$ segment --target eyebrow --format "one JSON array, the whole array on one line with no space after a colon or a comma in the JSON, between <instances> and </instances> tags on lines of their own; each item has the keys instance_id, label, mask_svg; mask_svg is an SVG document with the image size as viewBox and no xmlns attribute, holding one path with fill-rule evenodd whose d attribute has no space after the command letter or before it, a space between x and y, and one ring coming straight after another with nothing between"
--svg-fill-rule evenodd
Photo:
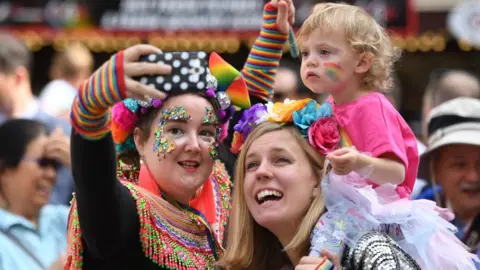
<instances>
[{"instance_id":1,"label":"eyebrow","mask_svg":"<svg viewBox=\"0 0 480 270\"><path fill-rule=\"evenodd\" d=\"M334 45L327 43L329 42L315 42L315 41L310 44L313 46L330 46L330 47ZM305 45L300 46L303 47L305 47Z\"/></svg>"},{"instance_id":2,"label":"eyebrow","mask_svg":"<svg viewBox=\"0 0 480 270\"><path fill-rule=\"evenodd\" d=\"M188 120L176 119L171 119L173 120L168 120L164 123L166 124L171 123L184 124L188 124ZM217 128L215 127L219 124L217 123L218 124L208 123L202 123L201 126L204 127L210 127Z\"/></svg>"},{"instance_id":3,"label":"eyebrow","mask_svg":"<svg viewBox=\"0 0 480 270\"><path fill-rule=\"evenodd\" d=\"M202 123L202 126L208 126L215 127L220 123L216 122L218 123Z\"/></svg>"},{"instance_id":4,"label":"eyebrow","mask_svg":"<svg viewBox=\"0 0 480 270\"><path fill-rule=\"evenodd\" d=\"M178 119L169 119L165 121L168 123L173 123L171 122L178 123L186 124L188 120Z\"/></svg>"},{"instance_id":5,"label":"eyebrow","mask_svg":"<svg viewBox=\"0 0 480 270\"><path fill-rule=\"evenodd\" d=\"M276 153L281 152L285 152L287 151L283 148L279 147L274 147L270 149L269 148L269 152L273 152ZM256 155L256 152L253 152L249 154L245 157L247 158L252 157Z\"/></svg>"}]
</instances>

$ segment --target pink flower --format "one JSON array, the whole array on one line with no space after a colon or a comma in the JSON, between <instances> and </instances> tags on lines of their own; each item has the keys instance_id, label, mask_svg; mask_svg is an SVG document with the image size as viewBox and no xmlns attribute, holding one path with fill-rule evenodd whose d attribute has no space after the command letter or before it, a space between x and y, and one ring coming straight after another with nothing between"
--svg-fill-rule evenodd
<instances>
[{"instance_id":1,"label":"pink flower","mask_svg":"<svg viewBox=\"0 0 480 270\"><path fill-rule=\"evenodd\" d=\"M126 131L131 131L134 129L138 119L135 113L131 112L125 105L123 102L119 102L114 105L112 109L112 120L119 126L121 130Z\"/></svg>"},{"instance_id":2,"label":"pink flower","mask_svg":"<svg viewBox=\"0 0 480 270\"><path fill-rule=\"evenodd\" d=\"M326 155L335 149L338 144L340 140L339 132L336 120L332 116L327 118L321 118L312 124L308 130L308 137L310 144L322 154Z\"/></svg>"}]
</instances>

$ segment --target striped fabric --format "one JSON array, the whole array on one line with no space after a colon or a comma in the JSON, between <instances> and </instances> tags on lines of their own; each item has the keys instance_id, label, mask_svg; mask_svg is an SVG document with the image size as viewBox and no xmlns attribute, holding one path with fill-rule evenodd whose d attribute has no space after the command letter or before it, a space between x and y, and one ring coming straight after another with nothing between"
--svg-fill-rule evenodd
<instances>
[{"instance_id":1,"label":"striped fabric","mask_svg":"<svg viewBox=\"0 0 480 270\"><path fill-rule=\"evenodd\" d=\"M339 128L340 132L340 144L342 147L346 147L348 148L354 146L352 141L350 137L344 128L341 127Z\"/></svg>"},{"instance_id":2,"label":"striped fabric","mask_svg":"<svg viewBox=\"0 0 480 270\"><path fill-rule=\"evenodd\" d=\"M278 29L276 22L277 12L277 8L270 3L265 5L263 17L264 21L261 30L260 35L255 42L251 50L244 67L242 73L246 81L250 96L252 97L256 97L266 102L271 101L273 97L273 87L278 66L283 53L283 48L288 38L288 34L282 34Z\"/></svg>"},{"instance_id":3,"label":"striped fabric","mask_svg":"<svg viewBox=\"0 0 480 270\"><path fill-rule=\"evenodd\" d=\"M122 100L126 97L126 88L124 79L123 60L123 51L113 56L108 62L92 75L89 80L84 82L81 86L72 106L71 116L71 123L77 133L84 138L91 140L97 140L102 138L110 131L110 113L108 113L109 107Z\"/></svg>"}]
</instances>

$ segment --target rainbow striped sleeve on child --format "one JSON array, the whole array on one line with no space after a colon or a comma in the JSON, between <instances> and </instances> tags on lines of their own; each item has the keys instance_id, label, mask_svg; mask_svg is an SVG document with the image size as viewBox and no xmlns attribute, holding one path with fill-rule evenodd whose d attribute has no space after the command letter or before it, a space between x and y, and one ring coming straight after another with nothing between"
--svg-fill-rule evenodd
<instances>
[{"instance_id":1,"label":"rainbow striped sleeve on child","mask_svg":"<svg viewBox=\"0 0 480 270\"><path fill-rule=\"evenodd\" d=\"M271 101L273 97L273 87L278 66L283 53L283 49L288 39L288 34L284 34L279 31L276 22L277 12L277 8L268 2L265 6L263 16L263 24L261 30L260 35L255 42L251 50L244 67L242 73L246 81L250 96L256 97L266 102Z\"/></svg>"},{"instance_id":2,"label":"rainbow striped sleeve on child","mask_svg":"<svg viewBox=\"0 0 480 270\"><path fill-rule=\"evenodd\" d=\"M126 89L124 77L123 50L115 55L99 69L86 81L82 84L73 102L71 114L71 123L77 133L85 139L96 140L103 138L110 130L110 118L109 107L122 100L126 97Z\"/></svg>"}]
</instances>

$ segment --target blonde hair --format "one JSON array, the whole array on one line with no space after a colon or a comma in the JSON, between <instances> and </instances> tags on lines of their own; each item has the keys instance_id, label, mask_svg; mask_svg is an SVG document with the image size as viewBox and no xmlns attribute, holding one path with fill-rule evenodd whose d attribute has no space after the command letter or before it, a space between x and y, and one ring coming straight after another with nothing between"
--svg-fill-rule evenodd
<instances>
[{"instance_id":1,"label":"blonde hair","mask_svg":"<svg viewBox=\"0 0 480 270\"><path fill-rule=\"evenodd\" d=\"M319 28L323 31L344 31L345 37L354 51L358 53L369 52L372 56L372 65L365 75L363 80L364 86L368 89L377 90L383 92L394 86L391 77L395 61L398 61L401 55L401 50L394 46L388 34L384 28L377 23L373 17L360 7L341 3L321 3L314 6L312 13L304 22L299 31L298 36L298 42L300 43L306 39L315 30Z\"/></svg>"},{"instance_id":2,"label":"blonde hair","mask_svg":"<svg viewBox=\"0 0 480 270\"><path fill-rule=\"evenodd\" d=\"M56 79L60 78L69 79L79 75L80 74L89 74L92 72L94 64L94 60L91 53L85 46L80 43L73 43L67 47L64 51L58 52L53 56L51 68L51 73L52 79Z\"/></svg>"},{"instance_id":3,"label":"blonde hair","mask_svg":"<svg viewBox=\"0 0 480 270\"><path fill-rule=\"evenodd\" d=\"M293 136L295 140L304 151L308 158L314 172L319 179L324 178L324 169L325 157L313 148L295 127L281 125L277 123L269 122L264 122L255 128L248 137L244 144L238 159L235 174L235 182L236 188L234 189L232 210L229 222L226 249L224 255L218 263L218 266L229 269L279 269L290 261L284 251L297 250L303 255L308 255L308 250L310 245L309 237L318 219L325 211L322 195L317 196L313 199L304 216L293 239L287 246L283 248L276 236L265 228L256 223L250 213L244 198L243 186L245 177L245 162L247 152L253 142L260 137L268 133L281 130L288 130Z\"/></svg>"}]
</instances>

